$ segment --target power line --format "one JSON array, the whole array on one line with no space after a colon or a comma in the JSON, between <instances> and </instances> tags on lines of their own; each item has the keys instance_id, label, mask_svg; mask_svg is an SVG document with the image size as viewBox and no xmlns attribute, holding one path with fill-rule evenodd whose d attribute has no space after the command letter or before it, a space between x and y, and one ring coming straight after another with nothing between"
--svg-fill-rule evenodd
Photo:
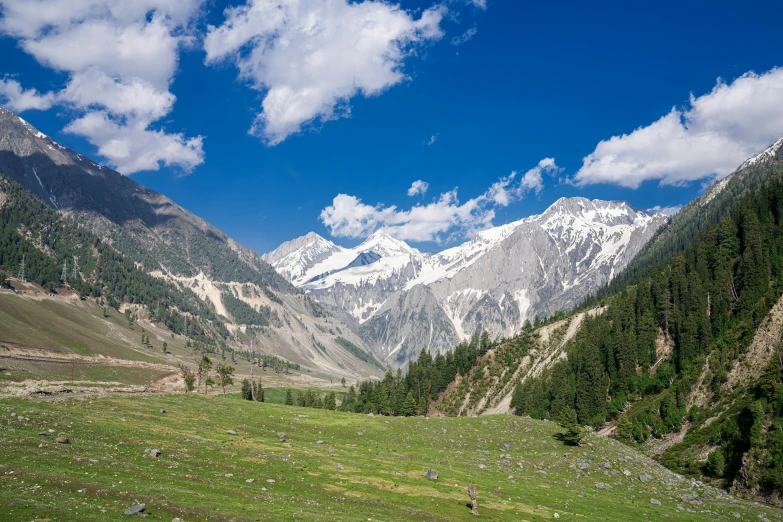
<instances>
[{"instance_id":1,"label":"power line","mask_svg":"<svg viewBox=\"0 0 783 522\"><path fill-rule=\"evenodd\" d=\"M25 256L23 254L22 262L21 260L18 276L18 280L19 278L22 282L26 282L25 275Z\"/></svg>"}]
</instances>

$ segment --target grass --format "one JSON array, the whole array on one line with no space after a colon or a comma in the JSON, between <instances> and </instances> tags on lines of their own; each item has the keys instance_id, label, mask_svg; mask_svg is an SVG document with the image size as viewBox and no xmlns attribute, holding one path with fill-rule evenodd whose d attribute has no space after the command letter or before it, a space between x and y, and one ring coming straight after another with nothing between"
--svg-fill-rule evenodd
<instances>
[{"instance_id":1,"label":"grass","mask_svg":"<svg viewBox=\"0 0 783 522\"><path fill-rule=\"evenodd\" d=\"M290 388L265 388L264 393L265 402L282 405L285 404L286 391ZM342 403L342 401L346 394L346 391L321 389L315 388L311 388L314 392L319 393L322 398L331 391L335 391L338 404ZM307 389L299 389L291 387L291 389L294 399L296 399L296 395L300 390L303 394Z\"/></svg>"},{"instance_id":2,"label":"grass","mask_svg":"<svg viewBox=\"0 0 783 522\"><path fill-rule=\"evenodd\" d=\"M0 341L13 344L18 344L60 353L75 353L85 355L99 354L130 360L154 361L155 358L131 348L128 343L140 339L141 329L136 326L137 334L127 327L127 322L121 314L111 309L108 318L103 318L102 309L92 302L81 302L77 305L43 299L38 301L7 294L0 294Z\"/></svg>"},{"instance_id":3,"label":"grass","mask_svg":"<svg viewBox=\"0 0 783 522\"><path fill-rule=\"evenodd\" d=\"M4 381L20 382L28 379L35 380L44 377L48 380L55 381L68 381L73 380L80 381L113 382L132 385L142 385L147 384L169 373L165 371L152 369L126 366L107 366L95 364L84 364L77 361L73 364L66 362L52 362L4 359L0 351L0 363L9 369L4 372L0 372L0 384Z\"/></svg>"},{"instance_id":4,"label":"grass","mask_svg":"<svg viewBox=\"0 0 783 522\"><path fill-rule=\"evenodd\" d=\"M158 395L147 397L130 396L52 401L0 400L0 503L3 520L117 520L130 504L146 502L151 520L256 520L418 520L427 521L552 519L556 512L561 520L710 520L737 512L744 520L757 520L762 512L772 519L775 508L731 499L714 489L690 485L645 457L634 458L632 449L590 433L585 447L566 447L552 437L558 430L555 424L508 416L469 418L386 418L202 396ZM471 516L465 489L469 482L476 485L480 517ZM48 429L72 439L67 446L37 433ZM159 459L143 456L146 448L162 449ZM429 467L439 471L438 481L429 481L424 475ZM682 501L682 494L698 496L698 503ZM654 477L644 484L637 479L642 472ZM589 473L578 471L593 455ZM612 464L611 471L597 466L603 460ZM608 484L610 489L596 489L596 483ZM277 433L286 432L286 442L281 442ZM661 505L650 504L651 497L660 501Z\"/></svg>"}]
</instances>

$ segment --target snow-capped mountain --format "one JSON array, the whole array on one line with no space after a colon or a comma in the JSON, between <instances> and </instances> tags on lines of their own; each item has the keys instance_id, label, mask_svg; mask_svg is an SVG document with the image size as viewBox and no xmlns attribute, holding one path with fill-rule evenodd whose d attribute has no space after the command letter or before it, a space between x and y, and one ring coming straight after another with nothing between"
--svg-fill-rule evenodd
<instances>
[{"instance_id":1,"label":"snow-capped mountain","mask_svg":"<svg viewBox=\"0 0 783 522\"><path fill-rule=\"evenodd\" d=\"M446 350L474 333L486 330L494 337L513 335L528 319L573 307L589 293L594 292L621 270L666 220L665 216L635 209L626 203L563 197L541 214L481 232L464 244L433 254L425 254L379 230L357 247L344 249L313 233L284 244L265 257L279 272L319 301L341 314L375 352L389 363L403 364L424 347L434 352Z\"/></svg>"}]
</instances>

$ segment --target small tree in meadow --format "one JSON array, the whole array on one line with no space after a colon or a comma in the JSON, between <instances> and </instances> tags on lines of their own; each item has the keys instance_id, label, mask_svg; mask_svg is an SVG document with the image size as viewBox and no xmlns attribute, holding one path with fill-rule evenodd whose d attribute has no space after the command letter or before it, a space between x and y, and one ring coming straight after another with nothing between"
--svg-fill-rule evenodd
<instances>
[{"instance_id":1,"label":"small tree in meadow","mask_svg":"<svg viewBox=\"0 0 783 522\"><path fill-rule=\"evenodd\" d=\"M224 398L227 395L225 390L226 386L233 384L233 375L235 371L234 367L230 365L222 363L219 363L216 367L216 371L219 383L222 389Z\"/></svg>"},{"instance_id":2,"label":"small tree in meadow","mask_svg":"<svg viewBox=\"0 0 783 522\"><path fill-rule=\"evenodd\" d=\"M191 369L181 365L180 368L181 375L186 389L186 393L189 393L193 391L195 386L196 376Z\"/></svg>"}]
</instances>

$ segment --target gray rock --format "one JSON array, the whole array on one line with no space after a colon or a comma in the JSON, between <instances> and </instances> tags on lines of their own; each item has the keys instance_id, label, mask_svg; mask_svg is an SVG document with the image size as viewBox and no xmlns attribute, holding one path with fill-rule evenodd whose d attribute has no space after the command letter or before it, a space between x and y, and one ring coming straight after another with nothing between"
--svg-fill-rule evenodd
<instances>
[{"instance_id":1,"label":"gray rock","mask_svg":"<svg viewBox=\"0 0 783 522\"><path fill-rule=\"evenodd\" d=\"M128 515L136 515L142 513L146 510L146 504L142 503L140 503L132 506L126 509L123 514Z\"/></svg>"},{"instance_id":2,"label":"gray rock","mask_svg":"<svg viewBox=\"0 0 783 522\"><path fill-rule=\"evenodd\" d=\"M426 478L430 479L431 480L437 480L438 476L438 471L437 471L433 469L428 469L426 473Z\"/></svg>"},{"instance_id":3,"label":"gray rock","mask_svg":"<svg viewBox=\"0 0 783 522\"><path fill-rule=\"evenodd\" d=\"M344 468L344 466L340 464L338 464L334 467L339 470L343 470Z\"/></svg>"},{"instance_id":4,"label":"gray rock","mask_svg":"<svg viewBox=\"0 0 783 522\"><path fill-rule=\"evenodd\" d=\"M652 479L653 477L647 474L643 474L639 476L639 480L644 483L645 483Z\"/></svg>"},{"instance_id":5,"label":"gray rock","mask_svg":"<svg viewBox=\"0 0 783 522\"><path fill-rule=\"evenodd\" d=\"M600 482L595 484L595 487L599 489L609 490L611 487L610 485L605 483Z\"/></svg>"},{"instance_id":6,"label":"gray rock","mask_svg":"<svg viewBox=\"0 0 783 522\"><path fill-rule=\"evenodd\" d=\"M597 465L600 467L606 469L611 469L611 464L607 462L602 462Z\"/></svg>"},{"instance_id":7,"label":"gray rock","mask_svg":"<svg viewBox=\"0 0 783 522\"><path fill-rule=\"evenodd\" d=\"M650 501L651 504L656 505L661 505L661 502L658 500L654 498L651 498Z\"/></svg>"},{"instance_id":8,"label":"gray rock","mask_svg":"<svg viewBox=\"0 0 783 522\"><path fill-rule=\"evenodd\" d=\"M278 438L279 438L281 442L285 442L286 438L286 433L284 432L279 432L278 434Z\"/></svg>"},{"instance_id":9,"label":"gray rock","mask_svg":"<svg viewBox=\"0 0 783 522\"><path fill-rule=\"evenodd\" d=\"M230 429L225 431L227 432L226 433L231 435L235 435L238 433L235 431Z\"/></svg>"},{"instance_id":10,"label":"gray rock","mask_svg":"<svg viewBox=\"0 0 783 522\"><path fill-rule=\"evenodd\" d=\"M50 433L47 431L43 431L38 433L39 436L50 436Z\"/></svg>"},{"instance_id":11,"label":"gray rock","mask_svg":"<svg viewBox=\"0 0 783 522\"><path fill-rule=\"evenodd\" d=\"M147 449L146 451L145 449L145 454L149 455L152 458L157 458L161 455L162 451L158 449Z\"/></svg>"},{"instance_id":12,"label":"gray rock","mask_svg":"<svg viewBox=\"0 0 783 522\"><path fill-rule=\"evenodd\" d=\"M70 439L67 437L57 437L55 440L56 443L63 444L70 444Z\"/></svg>"}]
</instances>

